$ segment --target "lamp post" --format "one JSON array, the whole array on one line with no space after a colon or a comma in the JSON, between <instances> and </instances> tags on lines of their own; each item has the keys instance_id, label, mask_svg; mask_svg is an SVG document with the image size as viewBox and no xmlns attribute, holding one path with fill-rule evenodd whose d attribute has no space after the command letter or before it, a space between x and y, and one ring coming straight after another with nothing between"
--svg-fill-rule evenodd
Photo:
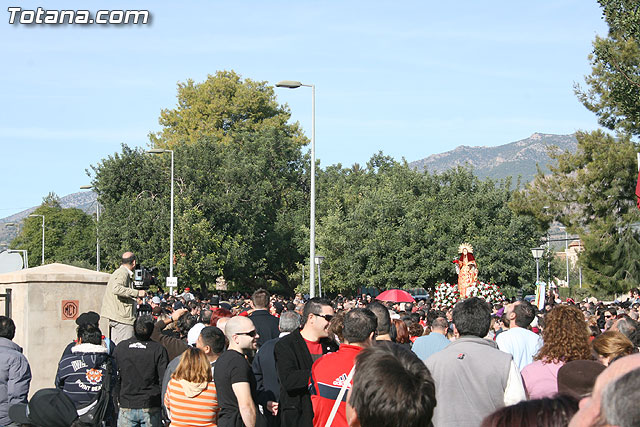
<instances>
[{"instance_id":1,"label":"lamp post","mask_svg":"<svg viewBox=\"0 0 640 427\"><path fill-rule=\"evenodd\" d=\"M100 249L99 240L98 227L100 210L99 207L99 203L97 199L96 200L96 271L100 271ZM80 189L85 190L93 190L93 186L89 185L84 185L80 187Z\"/></svg>"},{"instance_id":2,"label":"lamp post","mask_svg":"<svg viewBox=\"0 0 640 427\"><path fill-rule=\"evenodd\" d=\"M20 234L20 223L14 222L9 222L4 224L4 227L15 227L17 231L16 237L18 237ZM8 246L7 244L7 248L8 250Z\"/></svg>"},{"instance_id":3,"label":"lamp post","mask_svg":"<svg viewBox=\"0 0 640 427\"><path fill-rule=\"evenodd\" d=\"M566 266L567 286L568 287L570 288L569 264L568 240L568 234L566 228L565 229L565 252Z\"/></svg>"},{"instance_id":4,"label":"lamp post","mask_svg":"<svg viewBox=\"0 0 640 427\"><path fill-rule=\"evenodd\" d=\"M580 261L578 259L579 271L579 287L581 290L582 286L582 270ZM578 241L579 245L577 248L577 252L578 256L578 258L580 254L584 249L582 245L582 241L580 240Z\"/></svg>"},{"instance_id":5,"label":"lamp post","mask_svg":"<svg viewBox=\"0 0 640 427\"><path fill-rule=\"evenodd\" d=\"M148 153L152 154L156 154L171 153L171 185L170 208L170 266L169 278L167 278L167 285L168 285L170 294L173 294L173 288L177 286L177 282L174 277L173 272L173 257L174 227L174 151L167 149L152 149L147 151Z\"/></svg>"},{"instance_id":6,"label":"lamp post","mask_svg":"<svg viewBox=\"0 0 640 427\"><path fill-rule=\"evenodd\" d=\"M44 265L44 261L45 241L45 217L44 215L30 214L29 217L42 217L42 258L41 265Z\"/></svg>"},{"instance_id":7,"label":"lamp post","mask_svg":"<svg viewBox=\"0 0 640 427\"><path fill-rule=\"evenodd\" d=\"M539 280L539 261L542 256L544 252L544 249L540 247L536 247L531 249L532 254L536 262L536 284Z\"/></svg>"},{"instance_id":8,"label":"lamp post","mask_svg":"<svg viewBox=\"0 0 640 427\"><path fill-rule=\"evenodd\" d=\"M547 239L546 245L547 247L547 283L550 283L551 281L550 271L551 257L550 242L550 238L549 229L547 229L546 237ZM543 210L547 212L550 208L549 204L545 206L543 206Z\"/></svg>"},{"instance_id":9,"label":"lamp post","mask_svg":"<svg viewBox=\"0 0 640 427\"><path fill-rule=\"evenodd\" d=\"M27 250L13 249L9 249L7 245L7 252L10 253L21 253L23 258L23 269L28 269L28 254ZM20 228L20 223L11 222L3 224L6 227L14 227L18 230L18 234L19 236Z\"/></svg>"},{"instance_id":10,"label":"lamp post","mask_svg":"<svg viewBox=\"0 0 640 427\"><path fill-rule=\"evenodd\" d=\"M570 282L569 284L570 279L569 274L569 263L568 242L568 235L566 227L563 226L558 228L564 230L565 236L565 250L566 270L566 279L567 287L570 287Z\"/></svg>"},{"instance_id":11,"label":"lamp post","mask_svg":"<svg viewBox=\"0 0 640 427\"><path fill-rule=\"evenodd\" d=\"M5 227L16 227L18 235L19 235L20 231L20 223L13 222L9 222L4 224Z\"/></svg>"},{"instance_id":12,"label":"lamp post","mask_svg":"<svg viewBox=\"0 0 640 427\"><path fill-rule=\"evenodd\" d=\"M324 260L324 256L317 255L319 256L315 256L315 264L317 265L318 273L318 285L319 297L322 297L321 282L321 265Z\"/></svg>"},{"instance_id":13,"label":"lamp post","mask_svg":"<svg viewBox=\"0 0 640 427\"><path fill-rule=\"evenodd\" d=\"M306 84L296 81L291 81L285 80L277 83L275 87L280 87L292 89L296 89L302 86L307 87L311 87L312 91L312 126L311 149L311 167L310 172L311 176L310 195L310 256L309 260L310 264L309 274L310 288L310 296L312 299L315 295L315 281L313 264L315 259L315 85Z\"/></svg>"}]
</instances>

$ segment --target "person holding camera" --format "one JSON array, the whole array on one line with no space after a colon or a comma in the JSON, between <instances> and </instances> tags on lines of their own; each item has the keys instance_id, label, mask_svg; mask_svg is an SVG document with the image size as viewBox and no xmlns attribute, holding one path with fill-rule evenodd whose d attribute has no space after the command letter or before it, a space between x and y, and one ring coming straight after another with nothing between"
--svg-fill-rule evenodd
<instances>
[{"instance_id":1,"label":"person holding camera","mask_svg":"<svg viewBox=\"0 0 640 427\"><path fill-rule=\"evenodd\" d=\"M135 255L131 252L125 252L122 256L122 264L111 276L108 282L106 290L104 295L101 313L103 317L109 319L109 338L116 344L134 336L135 305L137 297L142 297L146 296L146 291L142 290L137 290L132 287L134 270L137 264Z\"/></svg>"}]
</instances>

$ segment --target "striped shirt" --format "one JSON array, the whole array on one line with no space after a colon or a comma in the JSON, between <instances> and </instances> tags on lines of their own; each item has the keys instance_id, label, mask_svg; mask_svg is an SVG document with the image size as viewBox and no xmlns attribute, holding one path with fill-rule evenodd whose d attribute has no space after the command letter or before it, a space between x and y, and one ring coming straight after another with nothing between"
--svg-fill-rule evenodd
<instances>
[{"instance_id":1,"label":"striped shirt","mask_svg":"<svg viewBox=\"0 0 640 427\"><path fill-rule=\"evenodd\" d=\"M209 382L206 388L196 396L188 397L179 381L172 378L168 384L165 396L165 405L170 413L171 427L185 427L189 426L206 427L213 427L217 426L217 418L219 410L216 388L213 381Z\"/></svg>"}]
</instances>

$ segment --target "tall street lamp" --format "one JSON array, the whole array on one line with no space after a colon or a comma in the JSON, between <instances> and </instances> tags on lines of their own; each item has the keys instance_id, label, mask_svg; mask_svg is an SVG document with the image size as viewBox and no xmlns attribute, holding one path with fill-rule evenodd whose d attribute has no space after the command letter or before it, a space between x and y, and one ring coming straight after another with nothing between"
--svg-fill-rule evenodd
<instances>
[{"instance_id":1,"label":"tall street lamp","mask_svg":"<svg viewBox=\"0 0 640 427\"><path fill-rule=\"evenodd\" d=\"M307 87L311 87L312 91L312 126L311 149L311 167L310 212L310 256L309 260L310 264L309 274L310 288L310 296L312 299L315 295L315 273L314 269L315 253L315 85L305 84L298 81L293 81L286 80L276 83L276 87L280 87L292 89L296 89L302 86Z\"/></svg>"},{"instance_id":2,"label":"tall street lamp","mask_svg":"<svg viewBox=\"0 0 640 427\"><path fill-rule=\"evenodd\" d=\"M28 269L28 255L27 250L13 249L11 249L7 247L7 252L10 253L20 253L23 258L23 269ZM20 230L20 223L13 222L9 222L4 224L5 227L16 227L19 236Z\"/></svg>"},{"instance_id":3,"label":"tall street lamp","mask_svg":"<svg viewBox=\"0 0 640 427\"><path fill-rule=\"evenodd\" d=\"M100 272L100 253L99 236L98 232L99 216L100 212L98 200L96 198L96 271ZM85 190L93 190L93 186L89 185L84 185L79 188Z\"/></svg>"},{"instance_id":4,"label":"tall street lamp","mask_svg":"<svg viewBox=\"0 0 640 427\"><path fill-rule=\"evenodd\" d=\"M569 279L570 281L569 272L569 263L568 242L568 236L567 227L563 226L558 228L564 230L565 238L565 251L566 271L566 279L567 287L570 287Z\"/></svg>"},{"instance_id":5,"label":"tall street lamp","mask_svg":"<svg viewBox=\"0 0 640 427\"><path fill-rule=\"evenodd\" d=\"M539 282L539 261L542 256L544 252L544 249L540 247L536 247L538 248L532 248L531 251L534 258L536 262L536 283Z\"/></svg>"},{"instance_id":6,"label":"tall street lamp","mask_svg":"<svg viewBox=\"0 0 640 427\"><path fill-rule=\"evenodd\" d=\"M547 229L546 236L547 240L546 244L547 248L547 283L551 283L550 269L551 259L550 240L550 236L549 229ZM551 206L547 205L546 204L543 208L548 214L550 207Z\"/></svg>"},{"instance_id":7,"label":"tall street lamp","mask_svg":"<svg viewBox=\"0 0 640 427\"><path fill-rule=\"evenodd\" d=\"M167 285L168 285L170 294L173 294L173 288L177 286L177 281L174 277L173 270L173 262L174 254L173 256L174 228L174 151L167 149L159 149L157 148L146 151L151 154L156 154L171 153L171 187L170 210L170 261L170 269L169 276L167 279Z\"/></svg>"},{"instance_id":8,"label":"tall street lamp","mask_svg":"<svg viewBox=\"0 0 640 427\"><path fill-rule=\"evenodd\" d=\"M581 290L582 286L582 271L581 264L578 259L579 271L579 287ZM580 254L584 249L583 245L581 240L578 240L578 244L579 244L576 250L578 256L579 258Z\"/></svg>"},{"instance_id":9,"label":"tall street lamp","mask_svg":"<svg viewBox=\"0 0 640 427\"><path fill-rule=\"evenodd\" d=\"M29 217L42 217L42 256L41 265L44 265L44 261L45 241L45 217L44 215L30 214Z\"/></svg>"},{"instance_id":10,"label":"tall street lamp","mask_svg":"<svg viewBox=\"0 0 640 427\"><path fill-rule=\"evenodd\" d=\"M315 264L317 265L318 273L318 285L319 297L322 297L321 280L321 265L325 258L326 257L322 256L318 255L319 256L315 256Z\"/></svg>"},{"instance_id":11,"label":"tall street lamp","mask_svg":"<svg viewBox=\"0 0 640 427\"><path fill-rule=\"evenodd\" d=\"M566 269L566 273L567 287L571 288L570 287L569 265L569 261L568 242L568 235L566 227L565 229L565 255Z\"/></svg>"}]
</instances>

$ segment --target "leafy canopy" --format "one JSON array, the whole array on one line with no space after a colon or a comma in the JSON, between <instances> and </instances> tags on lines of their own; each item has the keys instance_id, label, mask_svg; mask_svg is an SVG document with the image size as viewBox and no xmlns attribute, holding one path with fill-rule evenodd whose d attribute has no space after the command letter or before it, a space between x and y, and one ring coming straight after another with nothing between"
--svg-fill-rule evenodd
<instances>
[{"instance_id":1,"label":"leafy canopy","mask_svg":"<svg viewBox=\"0 0 640 427\"><path fill-rule=\"evenodd\" d=\"M475 247L482 280L519 287L525 282L534 280L535 270L529 249L536 241L535 228L524 218L517 217L507 206L511 196L508 183L498 186L492 181L481 181L468 170L462 169L448 171L440 175L423 174L410 169L406 163L399 163L379 153L371 158L365 169L355 166L351 168L329 167L319 178L320 189L318 238L319 250L326 258L323 264L323 285L330 289L343 291L372 286L383 289L398 287L430 287L440 281L456 281L455 270L452 263L460 243L469 242Z\"/></svg>"},{"instance_id":2,"label":"leafy canopy","mask_svg":"<svg viewBox=\"0 0 640 427\"><path fill-rule=\"evenodd\" d=\"M576 85L575 90L578 97L585 107L597 115L599 123L606 128L636 135L640 134L640 55L640 11L637 0L598 0L603 9L603 17L609 26L608 37L597 37L593 43L594 49L589 58L592 65L592 73L585 77L586 89Z\"/></svg>"},{"instance_id":3,"label":"leafy canopy","mask_svg":"<svg viewBox=\"0 0 640 427\"><path fill-rule=\"evenodd\" d=\"M288 107L277 103L273 88L266 83L243 78L232 71L217 71L215 75L209 75L204 82L196 83L191 79L178 83L177 108L161 110L159 123L164 128L159 132L149 134L151 143L154 147L171 149L181 143L194 144L203 136L214 137L219 141L224 143L231 142L233 132L259 132L266 129L279 129L284 136L292 138L296 145L300 146L306 143L297 122L293 124L286 124L291 115Z\"/></svg>"},{"instance_id":4,"label":"leafy canopy","mask_svg":"<svg viewBox=\"0 0 640 427\"><path fill-rule=\"evenodd\" d=\"M511 206L516 212L533 217L540 230L545 230L554 219L564 224L571 232L579 234L584 244L584 252L579 256L586 279L597 291L616 292L639 285L640 276L625 273L636 269L634 236L632 224L640 219L640 215L635 205L634 191L637 174L636 153L639 147L628 137L615 138L600 131L577 133L578 147L576 153L557 153L553 156L558 160L557 166L551 168L552 174L545 176L541 174L521 192L515 194Z\"/></svg>"}]
</instances>

